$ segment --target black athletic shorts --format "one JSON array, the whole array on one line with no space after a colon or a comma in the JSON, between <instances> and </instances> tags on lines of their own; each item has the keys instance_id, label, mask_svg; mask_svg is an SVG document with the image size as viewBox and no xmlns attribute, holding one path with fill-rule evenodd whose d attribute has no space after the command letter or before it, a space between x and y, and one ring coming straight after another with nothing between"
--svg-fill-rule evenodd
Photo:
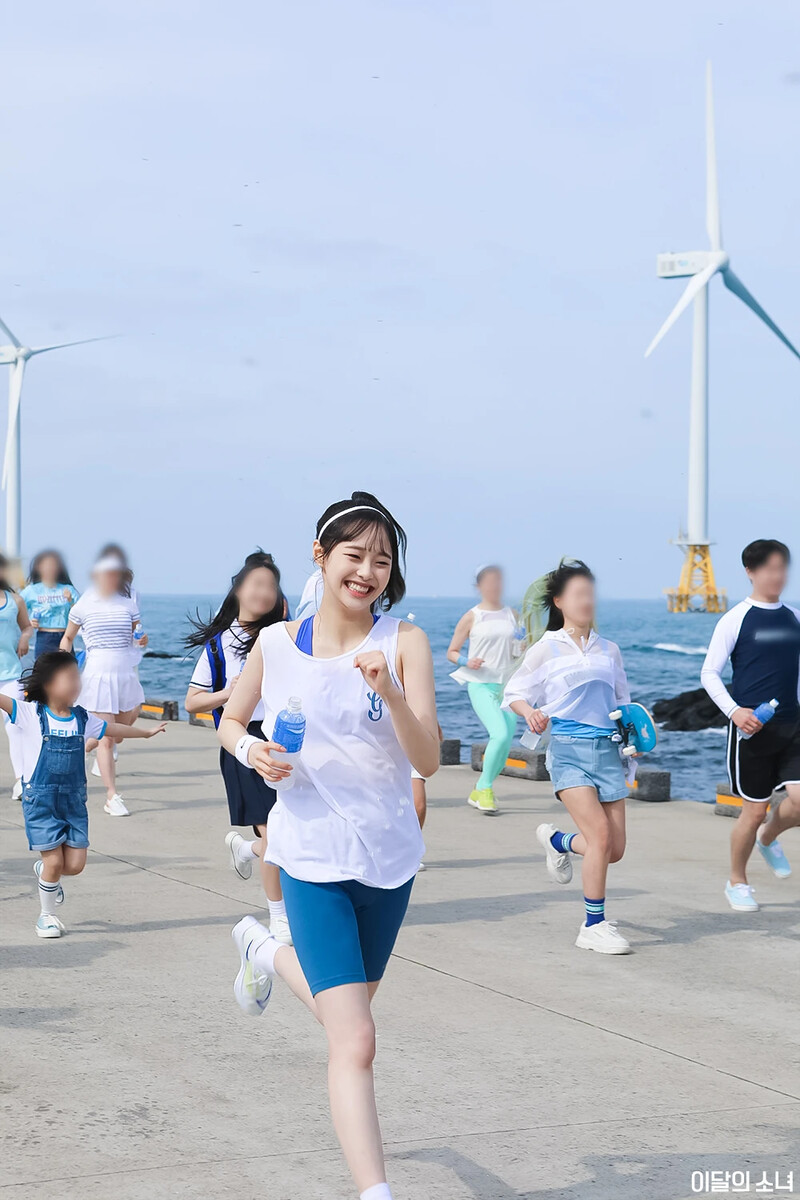
<instances>
[{"instance_id":1,"label":"black athletic shorts","mask_svg":"<svg viewBox=\"0 0 800 1200\"><path fill-rule=\"evenodd\" d=\"M800 783L800 720L787 721L774 718L749 739L741 739L734 723L729 723L727 760L730 785L734 793L747 800L763 802L769 799L773 791L789 783Z\"/></svg>"}]
</instances>

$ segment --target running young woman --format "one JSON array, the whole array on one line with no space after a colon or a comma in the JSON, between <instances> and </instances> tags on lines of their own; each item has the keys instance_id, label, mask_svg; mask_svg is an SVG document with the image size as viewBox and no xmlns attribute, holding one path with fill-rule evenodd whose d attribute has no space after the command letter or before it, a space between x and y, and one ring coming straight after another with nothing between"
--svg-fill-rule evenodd
<instances>
[{"instance_id":1,"label":"running young woman","mask_svg":"<svg viewBox=\"0 0 800 1200\"><path fill-rule=\"evenodd\" d=\"M193 621L194 629L185 641L187 648L203 648L194 670L184 704L188 713L212 711L217 728L226 705L238 681L248 654L255 644L262 629L285 619L287 606L280 585L280 573L272 555L259 551L248 555L242 567L232 579L230 589L216 614L207 622ZM292 944L282 893L278 866L265 861L267 819L276 799L276 792L257 772L244 766L224 748L220 747L220 768L227 796L231 825L252 827L257 840L247 840L233 829L225 838L233 868L242 879L251 878L254 861L259 861L263 886L268 900L271 933L282 943ZM263 705L259 700L248 726L248 734L263 739L262 724L265 715Z\"/></svg>"},{"instance_id":2,"label":"running young woman","mask_svg":"<svg viewBox=\"0 0 800 1200\"><path fill-rule=\"evenodd\" d=\"M137 718L144 695L137 673L133 653L133 633L140 620L138 604L130 595L125 563L120 557L108 556L96 562L92 573L93 585L70 610L67 628L61 640L61 649L71 651L76 636L81 633L87 651L80 704L112 724L132 725ZM125 816L130 814L116 788L116 770L113 751L117 738L107 733L97 747L97 761L106 791L104 810L109 816Z\"/></svg>"},{"instance_id":3,"label":"running young woman","mask_svg":"<svg viewBox=\"0 0 800 1200\"><path fill-rule=\"evenodd\" d=\"M554 790L580 832L564 833L548 822L539 825L536 836L545 851L548 873L553 880L566 885L572 878L570 852L581 856L586 917L576 940L576 946L608 954L628 954L631 945L605 917L606 876L609 864L621 861L625 847L626 770L617 744L610 739L615 732L608 713L631 699L619 647L595 633L595 578L587 566L580 561L565 560L545 578L544 601L548 618L546 632L526 653L524 661L507 685L502 704L523 718L532 732L542 734L551 722L551 737L546 760Z\"/></svg>"},{"instance_id":4,"label":"running young woman","mask_svg":"<svg viewBox=\"0 0 800 1200\"><path fill-rule=\"evenodd\" d=\"M34 650L36 659L42 653L59 649L62 638L67 627L69 610L79 599L79 592L72 583L63 558L59 552L54 550L44 550L37 554L30 563L28 584L20 593L26 605L33 627L36 631Z\"/></svg>"},{"instance_id":5,"label":"running young woman","mask_svg":"<svg viewBox=\"0 0 800 1200\"><path fill-rule=\"evenodd\" d=\"M6 578L10 563L0 554L0 692L14 699L22 696L19 681L22 671L21 659L27 655L33 629L24 600L16 593ZM14 741L10 739L9 748L15 780L12 791L12 799L20 799L22 795L22 760ZM8 716L4 713L4 725L8 733Z\"/></svg>"},{"instance_id":6,"label":"running young woman","mask_svg":"<svg viewBox=\"0 0 800 1200\"><path fill-rule=\"evenodd\" d=\"M455 629L447 654L448 659L459 667L450 677L466 686L473 709L487 731L488 741L479 778L467 802L488 816L498 811L492 786L505 765L516 727L515 713L501 709L503 688L513 671L522 646L518 636L519 622L517 612L503 603L503 574L498 566L485 566L478 569L475 582L480 594L480 602L461 617ZM468 652L463 654L463 647L468 640Z\"/></svg>"},{"instance_id":7,"label":"running young woman","mask_svg":"<svg viewBox=\"0 0 800 1200\"><path fill-rule=\"evenodd\" d=\"M266 1007L275 975L280 976L325 1028L329 1054L329 1095L334 1126L361 1200L390 1200L374 1092L375 1031L370 1006L397 937L424 848L412 797L411 768L427 778L437 771L439 755L432 660L427 637L420 629L385 614L404 594L405 533L386 508L371 494L360 492L329 507L318 522L313 552L325 580L319 611L302 622L280 623L262 631L222 716L219 737L227 750L278 788L278 800L269 818L268 860L279 866L295 948L281 945L253 917L245 917L232 932L242 963L233 989L243 1011L256 1016ZM270 737L277 716L292 696L300 699L307 721L304 744L293 768L282 757L282 747L246 731L260 697L265 707L264 732Z\"/></svg>"},{"instance_id":8,"label":"running young woman","mask_svg":"<svg viewBox=\"0 0 800 1200\"><path fill-rule=\"evenodd\" d=\"M25 700L0 694L0 707L9 718L9 735L22 759L24 784L23 811L29 848L41 854L35 865L41 911L35 929L38 938L59 938L66 930L53 909L65 900L61 877L81 874L86 862L86 853L89 843L86 801L85 738L101 738L109 731L119 738L149 738L166 730L165 723L145 730L121 725L107 727L105 720L77 705L82 680L73 655L56 649L40 655L23 679Z\"/></svg>"}]
</instances>

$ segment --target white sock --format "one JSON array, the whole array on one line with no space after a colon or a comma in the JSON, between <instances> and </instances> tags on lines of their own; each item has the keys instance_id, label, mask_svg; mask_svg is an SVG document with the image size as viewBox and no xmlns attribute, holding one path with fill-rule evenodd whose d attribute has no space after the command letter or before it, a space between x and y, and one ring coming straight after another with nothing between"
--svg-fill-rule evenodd
<instances>
[{"instance_id":1,"label":"white sock","mask_svg":"<svg viewBox=\"0 0 800 1200\"><path fill-rule=\"evenodd\" d=\"M373 1186L361 1193L360 1200L392 1200L392 1195L388 1183L384 1182Z\"/></svg>"},{"instance_id":2,"label":"white sock","mask_svg":"<svg viewBox=\"0 0 800 1200\"><path fill-rule=\"evenodd\" d=\"M250 961L263 973L274 977L276 973L274 961L277 950L282 947L282 943L278 942L272 935L268 935L250 954Z\"/></svg>"},{"instance_id":3,"label":"white sock","mask_svg":"<svg viewBox=\"0 0 800 1200\"><path fill-rule=\"evenodd\" d=\"M60 888L60 882L51 883L39 879L38 888L42 914L53 915L55 904L55 898Z\"/></svg>"},{"instance_id":4,"label":"white sock","mask_svg":"<svg viewBox=\"0 0 800 1200\"><path fill-rule=\"evenodd\" d=\"M237 857L242 861L246 861L259 858L259 853L254 849L256 842L248 842L243 840L237 847Z\"/></svg>"},{"instance_id":5,"label":"white sock","mask_svg":"<svg viewBox=\"0 0 800 1200\"><path fill-rule=\"evenodd\" d=\"M278 917L286 917L286 909L284 900L274 901L268 899L268 907L271 920L272 919Z\"/></svg>"}]
</instances>

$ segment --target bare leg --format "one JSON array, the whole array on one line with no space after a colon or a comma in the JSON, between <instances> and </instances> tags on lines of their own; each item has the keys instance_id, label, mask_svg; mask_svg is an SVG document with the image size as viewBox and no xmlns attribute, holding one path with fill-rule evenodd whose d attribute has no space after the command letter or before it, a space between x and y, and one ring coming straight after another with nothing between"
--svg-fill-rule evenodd
<instances>
[{"instance_id":1,"label":"bare leg","mask_svg":"<svg viewBox=\"0 0 800 1200\"><path fill-rule=\"evenodd\" d=\"M260 835L253 845L254 851L258 854L261 878L264 891L269 901L278 902L283 899L280 878L280 869L273 864L263 861L267 845L267 825L256 826Z\"/></svg>"},{"instance_id":2,"label":"bare leg","mask_svg":"<svg viewBox=\"0 0 800 1200\"><path fill-rule=\"evenodd\" d=\"M743 800L741 813L735 822L731 835L731 866L730 881L732 885L747 883L747 864L753 850L757 832L764 820L768 807L768 801L758 802Z\"/></svg>"},{"instance_id":3,"label":"bare leg","mask_svg":"<svg viewBox=\"0 0 800 1200\"><path fill-rule=\"evenodd\" d=\"M327 1036L329 1051L329 1090L332 1118L337 1135L357 1188L361 1192L386 1180L382 1142L374 1091L373 1064L375 1052L375 1029L370 1010L370 991L365 983L353 983L331 988L321 992L316 997L318 1009Z\"/></svg>"},{"instance_id":4,"label":"bare leg","mask_svg":"<svg viewBox=\"0 0 800 1200\"><path fill-rule=\"evenodd\" d=\"M607 870L611 855L612 838L610 824L604 809L613 806L601 804L595 788L587 786L563 789L559 796L579 830L584 843L582 869L583 889L586 896L599 899L605 896ZM613 807L624 805L624 801L615 801Z\"/></svg>"},{"instance_id":5,"label":"bare leg","mask_svg":"<svg viewBox=\"0 0 800 1200\"><path fill-rule=\"evenodd\" d=\"M760 840L767 846L788 829L800 825L800 785L794 784L788 784L786 790L786 795L777 807L772 810L764 826Z\"/></svg>"},{"instance_id":6,"label":"bare leg","mask_svg":"<svg viewBox=\"0 0 800 1200\"><path fill-rule=\"evenodd\" d=\"M113 739L104 736L97 744L96 760L100 771L102 781L106 789L107 800L111 798L116 792L115 764L113 758ZM105 721L116 721L118 718L116 714L104 713L95 714Z\"/></svg>"},{"instance_id":7,"label":"bare leg","mask_svg":"<svg viewBox=\"0 0 800 1200\"><path fill-rule=\"evenodd\" d=\"M59 846L51 850L45 851L41 851L40 854L43 864L41 875L41 881L49 883L58 883L64 871L64 846Z\"/></svg>"},{"instance_id":8,"label":"bare leg","mask_svg":"<svg viewBox=\"0 0 800 1200\"><path fill-rule=\"evenodd\" d=\"M317 1020L321 1021L316 1000L312 995L298 959L296 952L292 946L282 945L276 950L274 962L276 973L289 987L292 992L297 996Z\"/></svg>"},{"instance_id":9,"label":"bare leg","mask_svg":"<svg viewBox=\"0 0 800 1200\"><path fill-rule=\"evenodd\" d=\"M84 848L79 848L64 846L63 851L64 858L63 865L63 874L66 876L74 876L80 874L85 868L87 856L87 850Z\"/></svg>"}]
</instances>

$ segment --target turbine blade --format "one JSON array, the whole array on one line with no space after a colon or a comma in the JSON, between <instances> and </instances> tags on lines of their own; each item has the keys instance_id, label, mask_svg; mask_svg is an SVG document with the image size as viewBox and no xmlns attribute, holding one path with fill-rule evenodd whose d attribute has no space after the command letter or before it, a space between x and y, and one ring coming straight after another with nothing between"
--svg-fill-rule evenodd
<instances>
[{"instance_id":1,"label":"turbine blade","mask_svg":"<svg viewBox=\"0 0 800 1200\"><path fill-rule=\"evenodd\" d=\"M7 325L0 319L0 328L10 340L11 344L18 348L21 348L21 343L15 335L11 331Z\"/></svg>"},{"instance_id":2,"label":"turbine blade","mask_svg":"<svg viewBox=\"0 0 800 1200\"><path fill-rule=\"evenodd\" d=\"M112 340L122 335L115 334L74 341L34 348L30 351L30 355L33 356L59 349L106 340Z\"/></svg>"},{"instance_id":3,"label":"turbine blade","mask_svg":"<svg viewBox=\"0 0 800 1200\"><path fill-rule=\"evenodd\" d=\"M768 315L731 269L724 269L722 273L723 281L726 287L736 295L755 313L795 356L800 357L800 353Z\"/></svg>"},{"instance_id":4,"label":"turbine blade","mask_svg":"<svg viewBox=\"0 0 800 1200\"><path fill-rule=\"evenodd\" d=\"M2 479L2 487L5 491L16 436L21 398L22 385L25 365L24 360L19 360L12 365L9 384L8 425Z\"/></svg>"},{"instance_id":5,"label":"turbine blade","mask_svg":"<svg viewBox=\"0 0 800 1200\"><path fill-rule=\"evenodd\" d=\"M720 216L715 138L711 64L709 60L707 64L706 79L706 187L707 191L706 204L706 224L712 250L719 251L722 247L721 223Z\"/></svg>"},{"instance_id":6,"label":"turbine blade","mask_svg":"<svg viewBox=\"0 0 800 1200\"><path fill-rule=\"evenodd\" d=\"M692 277L674 308L645 352L645 357L648 357L685 310L719 269L719 262L713 262L702 271Z\"/></svg>"}]
</instances>

